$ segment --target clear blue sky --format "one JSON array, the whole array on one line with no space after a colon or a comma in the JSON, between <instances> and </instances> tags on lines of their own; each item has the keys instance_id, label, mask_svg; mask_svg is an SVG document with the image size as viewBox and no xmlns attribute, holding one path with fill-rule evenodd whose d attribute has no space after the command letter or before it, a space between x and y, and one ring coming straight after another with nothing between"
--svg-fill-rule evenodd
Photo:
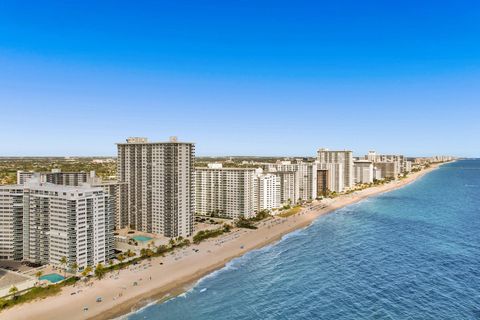
<instances>
[{"instance_id":1,"label":"clear blue sky","mask_svg":"<svg viewBox=\"0 0 480 320\"><path fill-rule=\"evenodd\" d=\"M373 148L380 152L413 155L453 154L461 156L480 156L480 1L187 1L55 1L6 1L0 1L0 155L116 155L115 142L120 142L129 136L146 136L153 140L164 140L175 134L182 140L197 142L197 155L314 155L317 147L348 148L360 155Z\"/></svg>"}]
</instances>

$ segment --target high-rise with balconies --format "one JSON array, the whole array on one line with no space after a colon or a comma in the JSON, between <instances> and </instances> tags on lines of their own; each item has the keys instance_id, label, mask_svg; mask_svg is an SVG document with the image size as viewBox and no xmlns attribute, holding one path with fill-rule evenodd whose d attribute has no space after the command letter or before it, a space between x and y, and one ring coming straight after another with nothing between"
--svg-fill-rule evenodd
<instances>
[{"instance_id":1,"label":"high-rise with balconies","mask_svg":"<svg viewBox=\"0 0 480 320\"><path fill-rule=\"evenodd\" d=\"M216 215L235 219L241 216L248 218L255 216L255 179L256 169L252 168L225 168L220 164L210 164L206 167L196 168L196 213L202 215Z\"/></svg>"},{"instance_id":2,"label":"high-rise with balconies","mask_svg":"<svg viewBox=\"0 0 480 320\"><path fill-rule=\"evenodd\" d=\"M350 188L354 186L353 155L352 151L345 150L341 151L333 151L326 149L319 149L317 153L317 161L321 164L343 164L343 171L344 184L343 182L345 188Z\"/></svg>"},{"instance_id":3,"label":"high-rise with balconies","mask_svg":"<svg viewBox=\"0 0 480 320\"><path fill-rule=\"evenodd\" d=\"M9 260L21 260L23 256L23 186L17 185L5 185L0 187L0 259Z\"/></svg>"},{"instance_id":4,"label":"high-rise with balconies","mask_svg":"<svg viewBox=\"0 0 480 320\"><path fill-rule=\"evenodd\" d=\"M125 199L126 209L121 211L127 216L122 218L129 228L145 232L158 234L168 237L189 236L193 234L193 219L195 211L194 174L195 148L193 143L179 142L175 137L171 137L169 142L150 142L145 138L128 138L126 143L118 143L117 173L119 181L127 184L126 190L127 194Z\"/></svg>"},{"instance_id":5,"label":"high-rise with balconies","mask_svg":"<svg viewBox=\"0 0 480 320\"><path fill-rule=\"evenodd\" d=\"M109 257L109 242L113 237L113 229L107 227L107 222L112 220L113 213L108 205L108 196L101 187L93 187L89 185L75 186L58 185L50 183L42 183L37 179L31 178L22 185L9 185L0 187L0 214L1 218L0 229L0 259L15 260L24 260L40 264L50 264L62 267L62 257L66 258L67 263L66 268L76 263L81 270L88 265L93 267L100 263L105 263Z\"/></svg>"}]
</instances>

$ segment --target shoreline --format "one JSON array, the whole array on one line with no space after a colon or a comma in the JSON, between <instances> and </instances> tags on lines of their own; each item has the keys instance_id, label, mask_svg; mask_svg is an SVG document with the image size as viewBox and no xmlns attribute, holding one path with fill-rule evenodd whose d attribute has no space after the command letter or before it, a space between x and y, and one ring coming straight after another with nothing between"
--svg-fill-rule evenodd
<instances>
[{"instance_id":1,"label":"shoreline","mask_svg":"<svg viewBox=\"0 0 480 320\"><path fill-rule=\"evenodd\" d=\"M71 319L112 319L125 316L152 303L160 303L173 298L191 289L200 279L224 267L229 262L250 252L278 242L285 235L308 226L319 217L368 198L401 188L415 181L436 169L443 164L435 164L429 168L412 174L405 179L393 181L389 183L329 199L326 207L317 209L305 208L298 214L285 218L274 217L260 222L257 230L235 229L229 233L177 251L164 257L151 258L151 262L146 260L135 266L107 274L103 280L93 280L93 285L81 285L74 287L65 287L59 295L13 307L0 313L0 318L17 319L63 319L67 313ZM95 302L96 297L102 297L103 301L99 303ZM85 306L89 309L86 313L82 311ZM320 203L315 201L313 207ZM199 249L195 253L192 248Z\"/></svg>"}]
</instances>

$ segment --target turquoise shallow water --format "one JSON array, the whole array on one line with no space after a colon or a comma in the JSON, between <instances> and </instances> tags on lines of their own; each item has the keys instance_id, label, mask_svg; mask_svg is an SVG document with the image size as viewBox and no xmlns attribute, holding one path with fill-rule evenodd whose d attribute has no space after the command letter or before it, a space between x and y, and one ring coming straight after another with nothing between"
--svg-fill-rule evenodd
<instances>
[{"instance_id":1,"label":"turquoise shallow water","mask_svg":"<svg viewBox=\"0 0 480 320\"><path fill-rule=\"evenodd\" d=\"M460 161L446 165L404 188L372 198L319 218L309 227L286 236L279 243L250 253L229 263L226 267L202 279L192 290L181 296L161 304L156 304L130 315L129 319L480 319L480 161Z\"/></svg>"}]
</instances>

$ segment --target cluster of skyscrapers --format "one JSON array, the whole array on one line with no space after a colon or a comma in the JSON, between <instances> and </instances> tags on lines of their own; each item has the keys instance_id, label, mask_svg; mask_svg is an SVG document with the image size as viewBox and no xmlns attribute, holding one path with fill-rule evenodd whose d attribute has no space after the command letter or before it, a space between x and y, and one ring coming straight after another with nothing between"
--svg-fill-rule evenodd
<instances>
[{"instance_id":1,"label":"cluster of skyscrapers","mask_svg":"<svg viewBox=\"0 0 480 320\"><path fill-rule=\"evenodd\" d=\"M68 265L76 264L80 269L106 262L114 257L114 230L126 228L171 238L192 236L194 232L194 215L215 215L229 218L252 217L261 210L272 210L305 201L311 201L332 192L342 192L351 188L356 184L370 183L377 179L394 178L412 169L412 162L399 155L377 155L374 151L361 158L354 158L351 151L334 151L319 149L315 160L297 159L272 163L256 163L251 167L225 167L219 163L212 163L205 167L195 167L195 147L193 143L180 142L173 136L166 142L150 142L145 138L130 138L124 143L117 143L117 181L102 181L94 173L53 171L37 173L18 171L17 184L0 186L0 259L29 261L34 263L60 265L65 256ZM440 157L432 161L448 161L452 158Z\"/></svg>"},{"instance_id":2,"label":"cluster of skyscrapers","mask_svg":"<svg viewBox=\"0 0 480 320\"><path fill-rule=\"evenodd\" d=\"M275 164L259 163L257 168L225 168L219 163L210 164L205 168L196 168L195 172L196 178L196 213L200 215L216 215L231 218L237 218L241 216L248 218L255 216L260 210L270 210L281 207L283 205L296 203L300 200L311 200L316 198L316 164L298 160L294 162L286 161Z\"/></svg>"}]
</instances>

